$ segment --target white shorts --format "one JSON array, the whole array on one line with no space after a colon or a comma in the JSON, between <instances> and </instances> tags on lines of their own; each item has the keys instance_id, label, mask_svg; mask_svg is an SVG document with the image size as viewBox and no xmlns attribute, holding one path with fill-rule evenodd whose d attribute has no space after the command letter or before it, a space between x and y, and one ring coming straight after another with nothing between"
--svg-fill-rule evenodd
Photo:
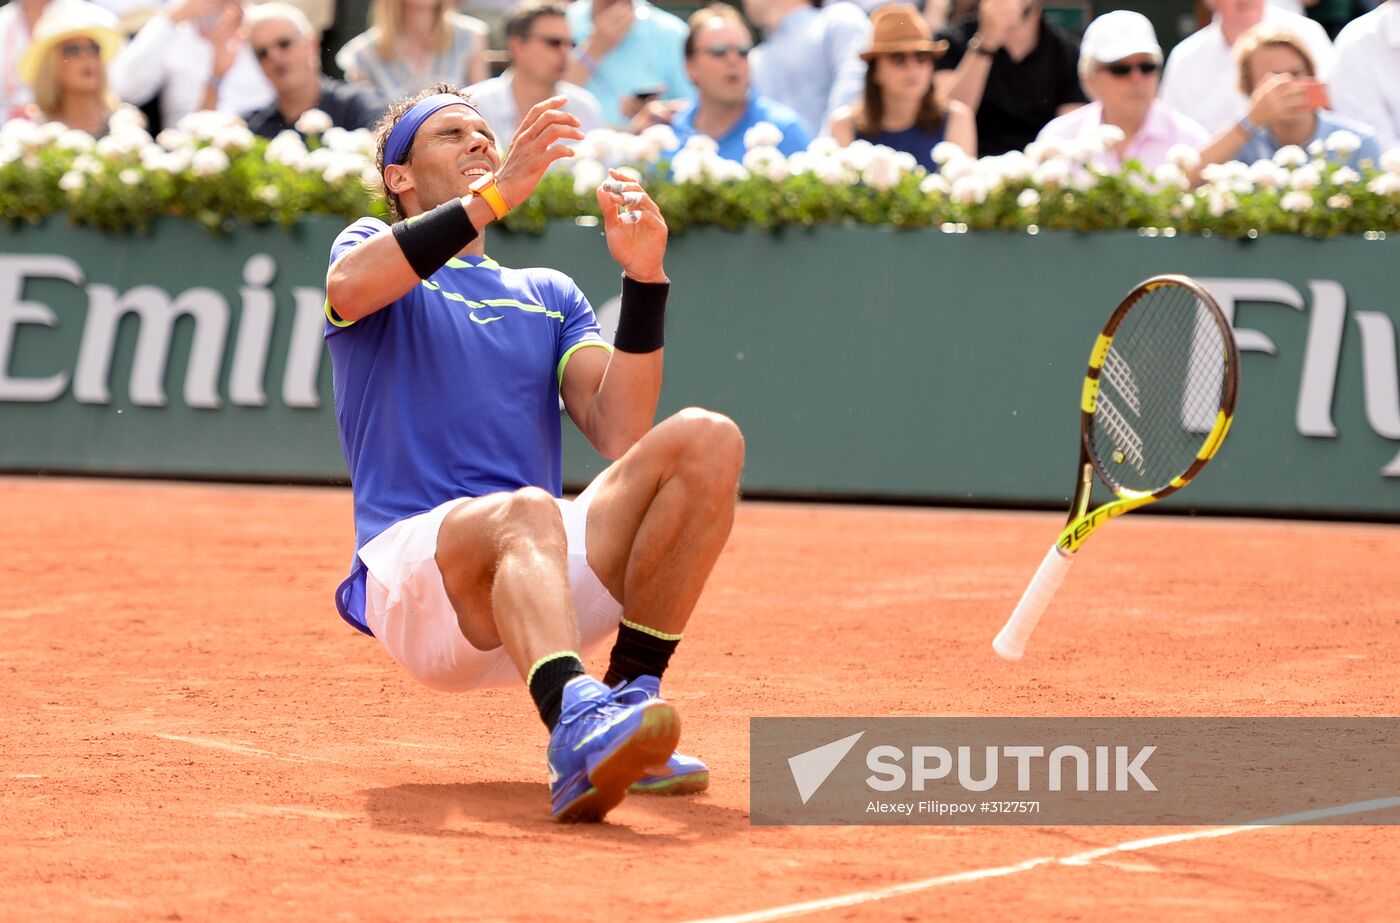
<instances>
[{"instance_id":1,"label":"white shorts","mask_svg":"<svg viewBox=\"0 0 1400 923\"><path fill-rule=\"evenodd\" d=\"M476 648L462 635L455 612L447 596L435 558L440 525L451 510L469 497L445 502L434 509L396 523L362 547L358 555L367 567L365 620L370 630L397 663L423 684L441 691L462 691L524 682L503 646L486 652ZM587 513L604 471L574 500L557 499L567 536L568 578L581 640L585 653L614 635L623 609L589 567L586 554Z\"/></svg>"}]
</instances>

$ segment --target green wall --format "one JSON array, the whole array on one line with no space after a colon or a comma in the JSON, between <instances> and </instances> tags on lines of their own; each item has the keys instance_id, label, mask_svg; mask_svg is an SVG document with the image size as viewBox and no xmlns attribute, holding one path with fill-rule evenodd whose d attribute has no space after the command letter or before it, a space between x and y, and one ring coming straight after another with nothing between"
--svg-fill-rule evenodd
<instances>
[{"instance_id":1,"label":"green wall","mask_svg":"<svg viewBox=\"0 0 1400 923\"><path fill-rule=\"evenodd\" d=\"M1235 321L1244 353L1237 422L1219 459L1171 505L1204 508L1400 517L1400 406L1394 323L1400 312L1393 284L1400 246L1393 240L1313 241L1285 236L1243 241L1114 233L945 233L830 227L777 233L694 230L673 239L667 265L673 280L662 413L697 403L730 414L744 427L750 451L744 482L748 491L981 502L1059 503L1073 484L1079 383L1095 333L1119 298L1140 279L1159 272L1182 272L1211 280L1220 295L1236 292ZM309 480L343 478L318 315L326 250L340 223L310 220L292 233L255 228L216 238L172 218L145 237L115 238L58 224L0 232L0 467L21 470L129 472ZM599 230L560 223L539 237L492 235L487 251L507 265L551 265L575 277L601 312L618 291L618 275ZM123 316L110 349L101 325L122 297L156 316L176 296L205 319L182 316L173 324L171 360L161 376L148 360L133 391L134 353L143 330L155 356L160 326ZM580 484L603 464L566 422L566 481ZM191 363L197 333L219 355ZM266 361L260 369L262 319L270 320ZM163 383L165 405L153 407L155 378ZM99 375L103 353L112 355L110 376ZM226 313L229 324L220 344L216 324Z\"/></svg>"}]
</instances>

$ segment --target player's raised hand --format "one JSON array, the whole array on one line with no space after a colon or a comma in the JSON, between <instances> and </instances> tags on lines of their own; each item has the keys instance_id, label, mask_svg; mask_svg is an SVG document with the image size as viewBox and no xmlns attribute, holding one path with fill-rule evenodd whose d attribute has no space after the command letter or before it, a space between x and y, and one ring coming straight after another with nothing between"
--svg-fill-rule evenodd
<instances>
[{"instance_id":1,"label":"player's raised hand","mask_svg":"<svg viewBox=\"0 0 1400 923\"><path fill-rule=\"evenodd\" d=\"M606 238L611 255L622 267L627 276L638 282L668 282L663 265L668 233L666 222L659 208L638 183L619 171L609 170L609 179L598 187L597 196L605 227Z\"/></svg>"},{"instance_id":2,"label":"player's raised hand","mask_svg":"<svg viewBox=\"0 0 1400 923\"><path fill-rule=\"evenodd\" d=\"M573 150L563 141L584 139L580 121L573 115L561 109L567 100L562 96L555 96L538 103L527 112L511 143L502 167L496 173L496 186L512 206L522 203L533 191L551 164L560 159L573 156Z\"/></svg>"}]
</instances>

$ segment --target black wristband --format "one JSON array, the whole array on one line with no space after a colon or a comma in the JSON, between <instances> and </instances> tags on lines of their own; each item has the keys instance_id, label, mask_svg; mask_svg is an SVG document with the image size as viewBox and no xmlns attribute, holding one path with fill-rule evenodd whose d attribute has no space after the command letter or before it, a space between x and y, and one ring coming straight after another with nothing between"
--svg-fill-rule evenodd
<instances>
[{"instance_id":1,"label":"black wristband","mask_svg":"<svg viewBox=\"0 0 1400 923\"><path fill-rule=\"evenodd\" d=\"M428 212L394 224L391 229L402 252L414 272L422 279L426 279L443 266L478 236L478 232L472 223L460 199L452 199Z\"/></svg>"},{"instance_id":2,"label":"black wristband","mask_svg":"<svg viewBox=\"0 0 1400 923\"><path fill-rule=\"evenodd\" d=\"M664 347L664 318L670 283L646 283L635 281L624 274L618 325L613 344L615 349L630 353L651 353Z\"/></svg>"}]
</instances>

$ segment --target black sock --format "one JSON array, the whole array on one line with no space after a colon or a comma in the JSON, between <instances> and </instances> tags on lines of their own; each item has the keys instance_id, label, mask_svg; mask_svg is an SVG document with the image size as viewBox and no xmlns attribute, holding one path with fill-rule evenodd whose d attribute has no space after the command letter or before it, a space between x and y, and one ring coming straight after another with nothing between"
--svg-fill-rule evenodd
<instances>
[{"instance_id":1,"label":"black sock","mask_svg":"<svg viewBox=\"0 0 1400 923\"><path fill-rule=\"evenodd\" d=\"M642 675L662 676L680 640L680 635L661 637L624 619L620 624L617 638L611 653L610 664L604 679L605 685L612 686L631 681Z\"/></svg>"},{"instance_id":2,"label":"black sock","mask_svg":"<svg viewBox=\"0 0 1400 923\"><path fill-rule=\"evenodd\" d=\"M552 732L559 721L564 686L573 678L585 674L584 666L579 658L570 652L547 658L536 664L529 678L529 691L547 728Z\"/></svg>"}]
</instances>

